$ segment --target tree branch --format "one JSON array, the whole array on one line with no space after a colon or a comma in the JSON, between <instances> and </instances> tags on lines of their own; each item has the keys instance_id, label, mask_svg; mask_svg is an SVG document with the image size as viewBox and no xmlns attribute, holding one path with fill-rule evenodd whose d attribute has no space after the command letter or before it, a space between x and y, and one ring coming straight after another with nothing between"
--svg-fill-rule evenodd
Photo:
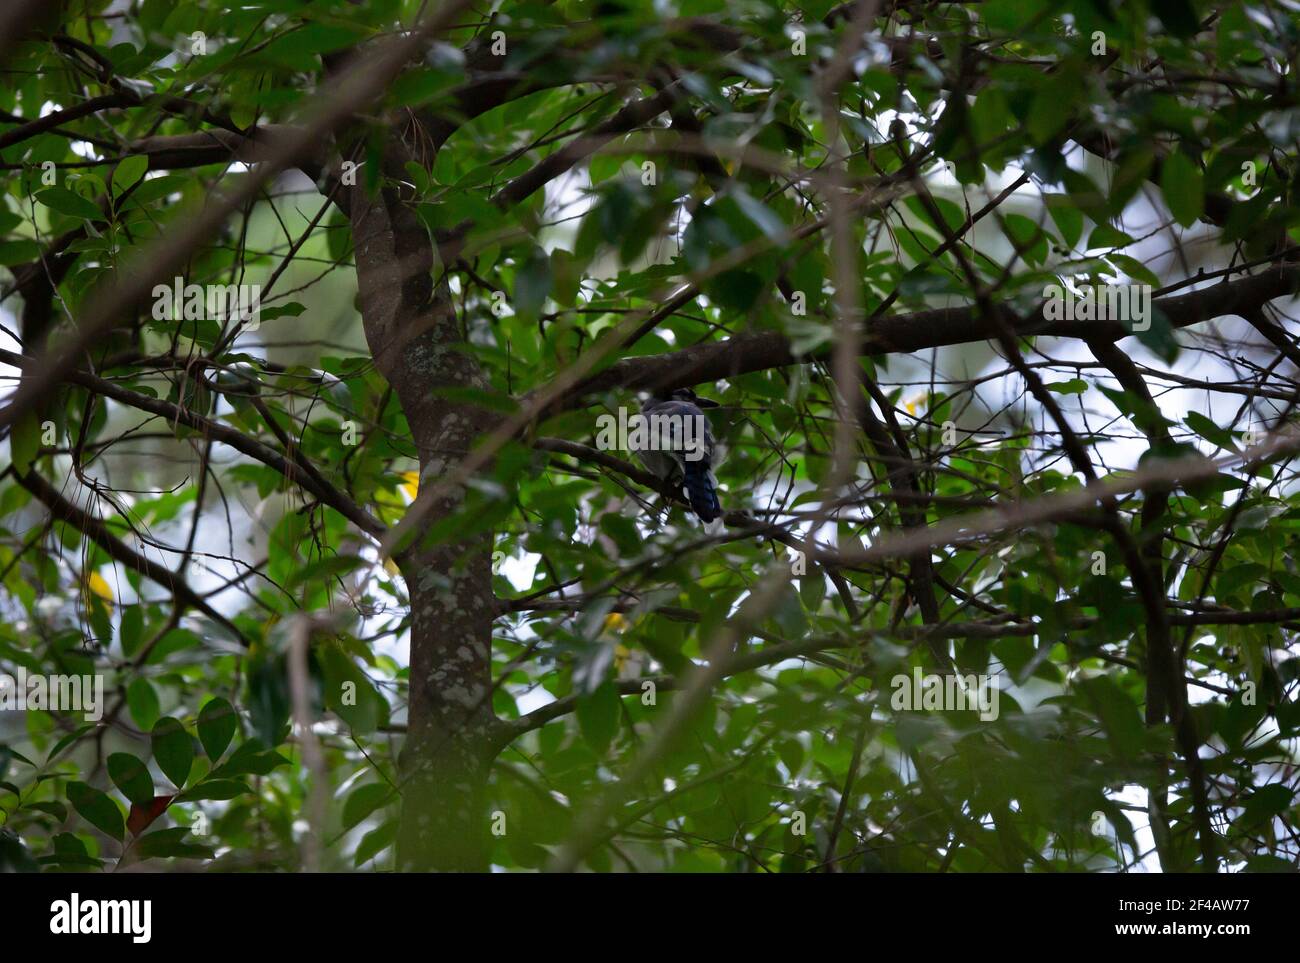
<instances>
[{"instance_id":1,"label":"tree branch","mask_svg":"<svg viewBox=\"0 0 1300 963\"><path fill-rule=\"evenodd\" d=\"M207 418L177 404L138 393L79 369L66 377L68 382L133 408L163 417L173 424L183 424L229 446L277 471L347 518L363 531L377 538L382 538L386 528L381 522L313 470L306 470L302 465L289 460L268 446L224 424ZM36 364L33 358L0 349L0 361L25 369Z\"/></svg>"},{"instance_id":2,"label":"tree branch","mask_svg":"<svg viewBox=\"0 0 1300 963\"><path fill-rule=\"evenodd\" d=\"M30 470L24 477L14 473L20 484L48 507L53 516L77 529L101 547L110 557L131 569L138 572L170 592L178 604L196 609L227 629L246 649L252 643L237 626L216 610L171 570L136 552L119 539L102 520L93 516L65 499L43 477Z\"/></svg>"}]
</instances>

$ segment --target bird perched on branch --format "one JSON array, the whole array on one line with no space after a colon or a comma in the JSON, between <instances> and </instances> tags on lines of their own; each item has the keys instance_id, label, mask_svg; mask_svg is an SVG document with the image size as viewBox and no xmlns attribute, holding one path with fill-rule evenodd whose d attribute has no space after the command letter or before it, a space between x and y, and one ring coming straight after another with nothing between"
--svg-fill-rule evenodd
<instances>
[{"instance_id":1,"label":"bird perched on branch","mask_svg":"<svg viewBox=\"0 0 1300 963\"><path fill-rule=\"evenodd\" d=\"M709 527L722 516L722 512L717 493L717 483L712 470L715 464L716 445L708 419L702 409L719 407L716 402L698 397L692 388L679 388L665 394L657 394L643 404L641 413L646 422L647 431L630 436L629 445L649 471L671 486L680 486L697 516Z\"/></svg>"}]
</instances>

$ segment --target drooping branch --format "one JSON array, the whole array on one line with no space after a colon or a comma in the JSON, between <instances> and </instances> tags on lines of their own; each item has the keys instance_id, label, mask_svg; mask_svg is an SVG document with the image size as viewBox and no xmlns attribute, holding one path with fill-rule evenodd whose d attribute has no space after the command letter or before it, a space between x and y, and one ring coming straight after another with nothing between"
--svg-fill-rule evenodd
<instances>
[{"instance_id":1,"label":"drooping branch","mask_svg":"<svg viewBox=\"0 0 1300 963\"><path fill-rule=\"evenodd\" d=\"M83 371L74 371L68 375L67 381L94 393L139 410L165 418L172 424L183 424L266 465L301 487L354 523L360 530L381 539L386 528L380 521L329 482L293 448L286 457L265 444L223 423L215 421L174 403L132 391L115 383ZM35 359L0 349L0 360L25 370L36 364Z\"/></svg>"},{"instance_id":2,"label":"drooping branch","mask_svg":"<svg viewBox=\"0 0 1300 963\"><path fill-rule=\"evenodd\" d=\"M196 609L225 628L246 648L252 643L238 627L214 608L173 571L133 550L114 534L105 522L68 501L47 481L33 470L24 475L16 475L18 482L49 508L54 517L74 527L99 546L112 558L132 570L138 572L171 593L178 605Z\"/></svg>"}]
</instances>

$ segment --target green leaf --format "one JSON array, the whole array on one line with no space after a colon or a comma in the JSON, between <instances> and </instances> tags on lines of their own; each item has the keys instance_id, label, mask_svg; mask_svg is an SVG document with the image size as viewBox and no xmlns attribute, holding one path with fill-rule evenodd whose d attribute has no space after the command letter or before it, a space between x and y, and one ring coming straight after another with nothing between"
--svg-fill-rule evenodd
<instances>
[{"instance_id":1,"label":"green leaf","mask_svg":"<svg viewBox=\"0 0 1300 963\"><path fill-rule=\"evenodd\" d=\"M33 768L39 768L36 763L31 760L8 745L0 744L0 761L7 765L9 758L16 759Z\"/></svg>"},{"instance_id":2,"label":"green leaf","mask_svg":"<svg viewBox=\"0 0 1300 963\"><path fill-rule=\"evenodd\" d=\"M64 832L56 834L52 839L54 851L57 857L57 863L61 865L72 863L81 863L85 865L98 865L99 861L91 858L84 841L73 834Z\"/></svg>"},{"instance_id":3,"label":"green leaf","mask_svg":"<svg viewBox=\"0 0 1300 963\"><path fill-rule=\"evenodd\" d=\"M247 684L248 692L243 704L249 713L253 730L267 745L278 743L286 730L291 712L291 703L287 675L287 664L285 656L264 652L251 660L247 672ZM281 562L275 556L286 554L272 546L272 568Z\"/></svg>"},{"instance_id":4,"label":"green leaf","mask_svg":"<svg viewBox=\"0 0 1300 963\"><path fill-rule=\"evenodd\" d=\"M356 735L374 732L387 718L387 703L352 659L335 644L325 643L317 648L316 653L323 670L323 692L325 705L345 721Z\"/></svg>"},{"instance_id":5,"label":"green leaf","mask_svg":"<svg viewBox=\"0 0 1300 963\"><path fill-rule=\"evenodd\" d=\"M347 830L353 828L379 808L394 798L396 794L391 786L380 783L371 783L360 786L351 793L344 805L342 820L342 829Z\"/></svg>"},{"instance_id":6,"label":"green leaf","mask_svg":"<svg viewBox=\"0 0 1300 963\"><path fill-rule=\"evenodd\" d=\"M1035 265L1042 264L1046 259L1048 252L1048 235L1035 221L1022 215L1008 213L1004 219L1005 230L1009 238L1013 240L1028 262Z\"/></svg>"},{"instance_id":7,"label":"green leaf","mask_svg":"<svg viewBox=\"0 0 1300 963\"><path fill-rule=\"evenodd\" d=\"M229 745L237 729L238 721L237 712L227 700L221 697L215 697L206 703L199 712L197 726L199 739L208 758L215 764Z\"/></svg>"},{"instance_id":8,"label":"green leaf","mask_svg":"<svg viewBox=\"0 0 1300 963\"><path fill-rule=\"evenodd\" d=\"M318 23L307 23L299 28L281 33L260 51L259 58L297 70L310 70L314 68L319 54L354 44L361 36L357 29L350 25Z\"/></svg>"},{"instance_id":9,"label":"green leaf","mask_svg":"<svg viewBox=\"0 0 1300 963\"><path fill-rule=\"evenodd\" d=\"M182 794L182 799L187 802L201 800L227 800L252 793L252 789L243 780L206 778L193 786Z\"/></svg>"},{"instance_id":10,"label":"green leaf","mask_svg":"<svg viewBox=\"0 0 1300 963\"><path fill-rule=\"evenodd\" d=\"M515 282L515 311L522 319L531 320L537 317L552 288L553 278L549 256L539 247L533 247L527 259L518 267Z\"/></svg>"},{"instance_id":11,"label":"green leaf","mask_svg":"<svg viewBox=\"0 0 1300 963\"><path fill-rule=\"evenodd\" d=\"M396 820L390 820L374 830L366 834L359 843L353 859L354 866L359 867L370 860L393 844L396 839L398 824Z\"/></svg>"},{"instance_id":12,"label":"green leaf","mask_svg":"<svg viewBox=\"0 0 1300 963\"><path fill-rule=\"evenodd\" d=\"M65 821L68 817L67 808L64 804L55 800L46 800L26 804L26 808L35 810L46 813L61 823Z\"/></svg>"},{"instance_id":13,"label":"green leaf","mask_svg":"<svg viewBox=\"0 0 1300 963\"><path fill-rule=\"evenodd\" d=\"M77 742L90 731L96 728L96 723L90 723L80 727L73 731L66 734L58 740L46 760L47 766L56 759L68 748Z\"/></svg>"},{"instance_id":14,"label":"green leaf","mask_svg":"<svg viewBox=\"0 0 1300 963\"><path fill-rule=\"evenodd\" d=\"M576 710L580 730L584 738L598 755L604 756L617 732L621 710L621 704L613 681L607 680L590 693L579 697Z\"/></svg>"},{"instance_id":15,"label":"green leaf","mask_svg":"<svg viewBox=\"0 0 1300 963\"><path fill-rule=\"evenodd\" d=\"M1085 702L1096 711L1118 755L1124 759L1135 759L1142 748L1144 727L1135 702L1109 677L1100 676L1079 681L1078 686L1084 696Z\"/></svg>"},{"instance_id":16,"label":"green leaf","mask_svg":"<svg viewBox=\"0 0 1300 963\"><path fill-rule=\"evenodd\" d=\"M1086 246L1087 250L1118 248L1126 247L1134 242L1132 237L1106 224L1101 224L1096 227L1091 234Z\"/></svg>"},{"instance_id":17,"label":"green leaf","mask_svg":"<svg viewBox=\"0 0 1300 963\"><path fill-rule=\"evenodd\" d=\"M41 253L41 248L36 242L27 240L14 240L0 243L0 267L11 267L19 264L39 260Z\"/></svg>"},{"instance_id":18,"label":"green leaf","mask_svg":"<svg viewBox=\"0 0 1300 963\"><path fill-rule=\"evenodd\" d=\"M117 164L112 176L112 186L114 195L119 196L134 185L139 182L148 170L149 160L147 155L136 154L126 157Z\"/></svg>"},{"instance_id":19,"label":"green leaf","mask_svg":"<svg viewBox=\"0 0 1300 963\"><path fill-rule=\"evenodd\" d=\"M1150 325L1145 331L1139 332L1137 336L1140 342L1160 357L1168 364L1172 364L1177 358L1180 348L1174 329L1167 315L1160 308L1152 308Z\"/></svg>"},{"instance_id":20,"label":"green leaf","mask_svg":"<svg viewBox=\"0 0 1300 963\"><path fill-rule=\"evenodd\" d=\"M1197 221L1204 209L1204 189L1202 172L1193 160L1180 151L1175 151L1166 158L1161 173L1161 188L1170 211L1177 222L1184 227L1189 227Z\"/></svg>"},{"instance_id":21,"label":"green leaf","mask_svg":"<svg viewBox=\"0 0 1300 963\"><path fill-rule=\"evenodd\" d=\"M1082 212L1071 201L1067 195L1057 194L1045 194L1044 199L1050 215L1067 247L1074 248L1078 243L1082 235L1084 218Z\"/></svg>"},{"instance_id":22,"label":"green leaf","mask_svg":"<svg viewBox=\"0 0 1300 963\"><path fill-rule=\"evenodd\" d=\"M1276 783L1257 788L1246 800L1243 815L1238 821L1245 828L1257 827L1286 811L1291 806L1295 791L1283 784Z\"/></svg>"},{"instance_id":23,"label":"green leaf","mask_svg":"<svg viewBox=\"0 0 1300 963\"><path fill-rule=\"evenodd\" d=\"M108 220L94 203L65 188L52 187L36 194L35 199L43 205L60 213L92 221L104 221Z\"/></svg>"},{"instance_id":24,"label":"green leaf","mask_svg":"<svg viewBox=\"0 0 1300 963\"><path fill-rule=\"evenodd\" d=\"M142 731L151 731L160 718L160 703L156 692L149 680L138 675L127 687L127 704L132 719Z\"/></svg>"},{"instance_id":25,"label":"green leaf","mask_svg":"<svg viewBox=\"0 0 1300 963\"><path fill-rule=\"evenodd\" d=\"M82 782L72 780L66 787L67 798L77 812L91 824L106 834L121 842L125 836L125 826L121 810L106 794Z\"/></svg>"},{"instance_id":26,"label":"green leaf","mask_svg":"<svg viewBox=\"0 0 1300 963\"><path fill-rule=\"evenodd\" d=\"M176 858L209 859L214 856L214 851L209 847L185 841L190 832L189 827L173 827L152 832L138 838L133 845L134 852L140 859L159 858Z\"/></svg>"},{"instance_id":27,"label":"green leaf","mask_svg":"<svg viewBox=\"0 0 1300 963\"><path fill-rule=\"evenodd\" d=\"M123 606L119 630L119 638L124 654L131 658L138 651L143 640L144 616L142 604Z\"/></svg>"},{"instance_id":28,"label":"green leaf","mask_svg":"<svg viewBox=\"0 0 1300 963\"><path fill-rule=\"evenodd\" d=\"M31 469L40 449L41 427L38 414L34 411L27 411L20 415L13 425L10 438L10 448L11 462L14 472L20 477L26 476Z\"/></svg>"},{"instance_id":29,"label":"green leaf","mask_svg":"<svg viewBox=\"0 0 1300 963\"><path fill-rule=\"evenodd\" d=\"M983 6L981 12L986 23L993 30L1014 34L1024 27L1044 16L1048 11L1046 0L989 0Z\"/></svg>"},{"instance_id":30,"label":"green leaf","mask_svg":"<svg viewBox=\"0 0 1300 963\"><path fill-rule=\"evenodd\" d=\"M1200 31L1200 20L1195 7L1191 0L1151 0L1151 10L1173 37L1190 38Z\"/></svg>"},{"instance_id":31,"label":"green leaf","mask_svg":"<svg viewBox=\"0 0 1300 963\"><path fill-rule=\"evenodd\" d=\"M144 762L132 755L125 753L113 753L107 757L107 769L113 782L131 802L143 805L150 803L155 795L152 779Z\"/></svg>"},{"instance_id":32,"label":"green leaf","mask_svg":"<svg viewBox=\"0 0 1300 963\"><path fill-rule=\"evenodd\" d=\"M740 209L768 239L778 243L787 238L787 226L775 212L765 203L755 198L742 188L735 188L730 195Z\"/></svg>"},{"instance_id":33,"label":"green leaf","mask_svg":"<svg viewBox=\"0 0 1300 963\"><path fill-rule=\"evenodd\" d=\"M178 720L170 717L163 717L154 726L151 735L154 757L162 771L178 788L182 788L188 780L195 756L192 736L184 728Z\"/></svg>"},{"instance_id":34,"label":"green leaf","mask_svg":"<svg viewBox=\"0 0 1300 963\"><path fill-rule=\"evenodd\" d=\"M1110 253L1107 258L1110 262L1136 281L1156 288L1160 287L1160 281L1156 274L1138 260L1130 256L1118 253Z\"/></svg>"},{"instance_id":35,"label":"green leaf","mask_svg":"<svg viewBox=\"0 0 1300 963\"><path fill-rule=\"evenodd\" d=\"M240 775L268 775L276 766L288 764L289 760L273 750L268 749L264 743L255 738L250 738L239 745L231 754L226 761L212 770L209 778L229 779Z\"/></svg>"},{"instance_id":36,"label":"green leaf","mask_svg":"<svg viewBox=\"0 0 1300 963\"><path fill-rule=\"evenodd\" d=\"M1198 412L1192 411L1184 415L1184 421L1195 433L1221 448L1231 450L1235 448L1231 432L1219 427L1216 423Z\"/></svg>"},{"instance_id":37,"label":"green leaf","mask_svg":"<svg viewBox=\"0 0 1300 963\"><path fill-rule=\"evenodd\" d=\"M258 316L261 321L267 321L282 317L296 317L302 314L307 308L299 302L288 302L282 305L259 308Z\"/></svg>"},{"instance_id":38,"label":"green leaf","mask_svg":"<svg viewBox=\"0 0 1300 963\"><path fill-rule=\"evenodd\" d=\"M826 578L821 569L814 565L810 565L808 572L799 578L799 594L804 607L809 613L817 612L826 594Z\"/></svg>"},{"instance_id":39,"label":"green leaf","mask_svg":"<svg viewBox=\"0 0 1300 963\"><path fill-rule=\"evenodd\" d=\"M149 179L138 185L131 194L127 202L128 207L142 207L152 202L173 194L180 193L187 183L187 178L182 176L169 174Z\"/></svg>"}]
</instances>

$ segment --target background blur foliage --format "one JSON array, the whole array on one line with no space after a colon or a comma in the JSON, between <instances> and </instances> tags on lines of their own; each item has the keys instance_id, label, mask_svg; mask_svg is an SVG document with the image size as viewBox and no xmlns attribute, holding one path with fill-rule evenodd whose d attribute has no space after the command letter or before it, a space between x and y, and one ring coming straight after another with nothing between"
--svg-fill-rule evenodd
<instances>
[{"instance_id":1,"label":"background blur foliage","mask_svg":"<svg viewBox=\"0 0 1300 963\"><path fill-rule=\"evenodd\" d=\"M836 316L855 303L867 320L995 298L1010 315L1031 310L1056 279L1169 287L1202 271L1257 272L1288 259L1297 235L1297 13L1290 2L881 2L839 88L830 131L817 79L843 39L854 7L766 0L508 0L466 8L360 121L374 157L385 131L412 118L448 115L494 29L509 46L496 66L530 88L458 126L424 164L408 164L403 191L436 238L470 224L449 281L464 340L491 384L475 401L505 412L686 276L703 292L619 355L645 357L743 333L781 332L806 360L700 385L729 458L718 470L724 506L829 548L870 545L885 532L1079 488L1057 424L990 342L863 357L879 420L909 451L921 500L891 497L897 469L859 432L848 495L823 519L838 417L831 362ZM889 679L932 664L908 559L821 565L788 579L736 649L755 666L724 678L672 748L622 800L586 864L598 870L755 871L1182 869L1202 860L1189 779L1204 780L1220 869L1295 869L1300 496L1288 456L1159 494L1167 613L1260 613L1231 625L1174 621L1203 772L1190 778L1171 723L1147 718L1147 615L1116 539L1094 511L936 546L930 564L940 624L981 627L943 644L964 673L1002 673L1000 715L893 711ZM408 587L352 523L273 469L194 427L67 382L12 427L0 496L0 670L105 674L106 725L70 713L0 713L0 867L50 870L146 863L150 868L301 869L312 836L324 868L392 869L399 800L396 763L405 718ZM663 684L649 705L640 681L682 674L768 569L795 565L792 545L739 528L709 540L692 517L613 469L532 444L538 436L594 444L596 414L640 401L619 388L547 419L502 449L451 527L495 532L494 713L513 721L554 698L575 700L542 726L521 725L492 768L489 811L504 816L490 859L501 869L539 869L573 832L575 816L626 771L675 699ZM414 0L64 0L7 58L0 131L114 91L137 91L143 103L85 115L5 147L0 243L6 330L16 353L23 270L64 236L51 344L140 249L248 170L229 157L191 164L141 148L145 139L294 122L340 50L383 40L418 14ZM286 173L188 261L188 282L265 284L293 251L263 304L261 329L231 340L220 320L154 320L148 303L95 346L94 375L137 396L169 401L309 463L387 526L399 521L419 486L407 424L360 334L349 222L306 176ZM1228 312L1192 326L1157 310L1150 329L1120 342L1150 391L1136 396L1076 338L1021 339L1024 354L1104 476L1190 452L1229 455L1287 419L1299 369L1290 333L1278 348ZM622 133L547 188L504 208L496 191L667 78L680 80L680 105ZM41 504L18 479L35 472L136 551L177 571L241 633L188 606ZM291 650L304 613L312 615L308 680L323 787L292 725ZM849 247L837 252L830 229L793 233L828 216L826 196L806 173L834 171L853 197L893 183L883 204L846 208ZM1119 524L1139 535L1150 492L1119 497ZM969 218L1024 172L1025 184L972 230ZM1153 838L1147 797L1165 792L1168 838ZM324 825L310 832L312 780L325 793ZM850 257L854 291L836 290L836 256ZM760 653L795 642L806 651L771 662ZM198 107L164 110L159 93L182 95Z\"/></svg>"}]
</instances>

